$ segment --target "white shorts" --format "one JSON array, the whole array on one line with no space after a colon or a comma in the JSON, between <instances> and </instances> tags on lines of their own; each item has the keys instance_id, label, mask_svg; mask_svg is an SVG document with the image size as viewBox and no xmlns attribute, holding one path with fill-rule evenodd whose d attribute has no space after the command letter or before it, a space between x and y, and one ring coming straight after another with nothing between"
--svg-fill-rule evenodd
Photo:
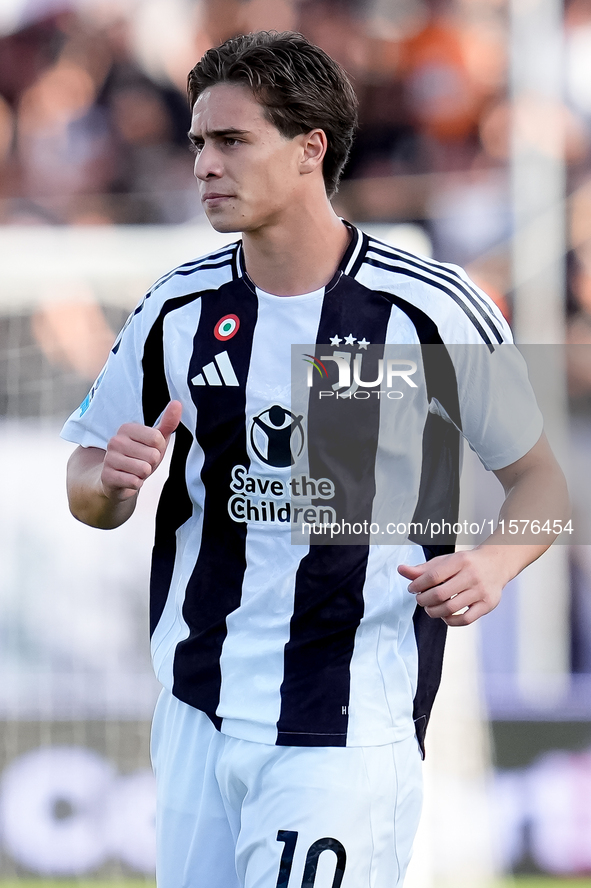
<instances>
[{"instance_id":1,"label":"white shorts","mask_svg":"<svg viewBox=\"0 0 591 888\"><path fill-rule=\"evenodd\" d=\"M290 747L272 746L233 738L217 732L206 715L163 691L156 707L152 736L152 755L157 784L157 879L159 888L395 888L402 885L420 815L421 799L421 760L415 737L380 747Z\"/></svg>"}]
</instances>

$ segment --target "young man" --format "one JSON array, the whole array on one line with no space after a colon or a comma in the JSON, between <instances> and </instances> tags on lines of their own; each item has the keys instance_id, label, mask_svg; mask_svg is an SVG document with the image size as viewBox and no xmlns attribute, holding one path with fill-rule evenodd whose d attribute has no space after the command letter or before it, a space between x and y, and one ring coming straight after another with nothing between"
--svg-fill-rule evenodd
<instances>
[{"instance_id":1,"label":"young man","mask_svg":"<svg viewBox=\"0 0 591 888\"><path fill-rule=\"evenodd\" d=\"M205 213L218 232L243 232L241 241L176 269L158 282L131 316L89 397L65 425L64 436L80 445L69 462L68 489L73 515L92 526L113 529L131 517L142 483L159 467L172 433L176 431L170 471L158 508L151 588L152 647L156 672L164 687L154 718L153 755L158 788L158 876L161 888L281 888L307 886L392 888L404 879L420 808L420 743L438 681L446 625L466 625L497 606L503 586L547 546L505 547L496 531L487 545L460 554L414 545L290 545L290 506L313 483L312 498L362 501L369 517L380 464L402 474L383 437L385 403L373 398L361 424L351 417L350 429L362 429L362 476L321 487L303 441L312 441L314 419L290 411L291 344L311 343L338 348L334 358L359 367L369 345L384 350L384 343L480 344L492 351L511 334L493 305L458 269L410 256L372 240L334 215L330 202L351 144L356 121L356 99L346 76L326 54L298 35L261 33L233 39L207 53L189 75L195 172ZM438 381L426 360L420 369L420 458L407 498L417 504L440 483L455 499L459 428L505 487L504 518L519 518L535 501L537 518L560 517L565 503L563 480L542 435L540 413L528 400L509 433L484 393L462 398L466 385L459 366L455 406L435 397ZM430 468L425 441L434 428L443 429L448 454Z\"/></svg>"}]
</instances>

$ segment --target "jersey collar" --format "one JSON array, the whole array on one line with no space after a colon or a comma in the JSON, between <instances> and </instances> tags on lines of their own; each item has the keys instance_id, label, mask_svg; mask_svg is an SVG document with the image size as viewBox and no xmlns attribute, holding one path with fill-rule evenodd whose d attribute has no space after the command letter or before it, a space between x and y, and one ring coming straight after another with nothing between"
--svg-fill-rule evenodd
<instances>
[{"instance_id":1,"label":"jersey collar","mask_svg":"<svg viewBox=\"0 0 591 888\"><path fill-rule=\"evenodd\" d=\"M346 220L342 219L350 234L350 239L347 247L332 278L325 287L325 292L328 292L334 288L343 274L350 274L352 269L356 266L358 259L363 247L364 237L362 232ZM239 241L238 260L238 268L239 276L243 278L244 282L253 293L256 293L256 288L254 283L250 278L246 270L243 244L242 240Z\"/></svg>"}]
</instances>

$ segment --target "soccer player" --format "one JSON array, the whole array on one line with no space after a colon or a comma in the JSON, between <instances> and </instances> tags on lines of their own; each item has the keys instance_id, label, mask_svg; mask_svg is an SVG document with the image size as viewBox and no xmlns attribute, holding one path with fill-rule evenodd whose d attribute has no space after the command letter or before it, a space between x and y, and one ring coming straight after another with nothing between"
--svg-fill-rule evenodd
<instances>
[{"instance_id":1,"label":"soccer player","mask_svg":"<svg viewBox=\"0 0 591 888\"><path fill-rule=\"evenodd\" d=\"M174 448L157 515L151 586L151 633L155 671L164 687L154 717L152 753L157 781L158 880L161 888L358 888L402 885L420 810L420 749L439 677L446 625L464 626L497 606L503 586L548 545L506 546L496 530L487 544L465 552L415 544L377 545L366 535L353 545L291 544L290 530L298 511L317 528L319 510L349 503L361 525L371 518L389 475L412 515L453 516L457 490L460 430L505 487L504 519L520 518L535 503L537 518L564 516L564 481L542 434L540 412L528 396L508 428L489 389L468 391L474 380L461 358L438 369L430 360L408 364L400 404L413 404L407 441L389 439L385 397L354 398L370 385L359 379L378 379L388 345L479 346L494 358L511 333L491 301L458 269L392 249L336 217L330 202L349 151L356 123L356 98L347 77L334 61L299 35L259 33L232 39L205 54L189 75L195 174L203 207L216 231L242 233L241 240L171 271L157 282L130 317L89 395L65 425L63 436L79 444L68 465L68 492L73 515L98 528L116 528L132 515L141 486L159 466L174 431ZM326 347L333 349L330 379L306 416L291 404L291 347L295 342L321 345L309 358L327 375ZM307 449L325 416L317 405L329 403L346 417L339 434L361 458L350 473L322 447ZM337 373L355 368L348 399ZM528 388L517 373L514 388Z\"/></svg>"}]
</instances>

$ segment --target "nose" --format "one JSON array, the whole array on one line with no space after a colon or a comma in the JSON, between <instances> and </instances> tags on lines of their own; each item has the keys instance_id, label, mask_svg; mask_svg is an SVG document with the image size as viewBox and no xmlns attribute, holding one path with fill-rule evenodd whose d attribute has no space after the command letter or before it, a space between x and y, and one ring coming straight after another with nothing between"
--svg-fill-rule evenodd
<instances>
[{"instance_id":1,"label":"nose","mask_svg":"<svg viewBox=\"0 0 591 888\"><path fill-rule=\"evenodd\" d=\"M195 159L194 168L194 175L196 179L204 181L213 177L220 177L223 171L220 158L218 153L215 149L215 145L207 144L201 148Z\"/></svg>"}]
</instances>

